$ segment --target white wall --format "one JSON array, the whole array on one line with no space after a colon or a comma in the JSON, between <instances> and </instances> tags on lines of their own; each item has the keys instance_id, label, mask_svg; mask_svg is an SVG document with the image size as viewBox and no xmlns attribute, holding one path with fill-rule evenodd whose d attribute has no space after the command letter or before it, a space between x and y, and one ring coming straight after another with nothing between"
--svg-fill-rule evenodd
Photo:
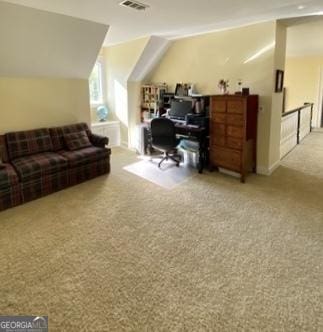
<instances>
[{"instance_id":1,"label":"white wall","mask_svg":"<svg viewBox=\"0 0 323 332\"><path fill-rule=\"evenodd\" d=\"M286 92L286 111L300 107L306 102L314 103L313 122L313 126L320 126L320 111L319 111L321 99L320 82L321 71L323 70L323 55L321 56L311 56L289 57L286 60L285 82Z\"/></svg>"},{"instance_id":2,"label":"white wall","mask_svg":"<svg viewBox=\"0 0 323 332\"><path fill-rule=\"evenodd\" d=\"M0 135L7 132L44 127L64 125L79 122L85 122L90 123L89 96L88 81L83 79L53 79L31 78L0 78Z\"/></svg>"},{"instance_id":3,"label":"white wall","mask_svg":"<svg viewBox=\"0 0 323 332\"><path fill-rule=\"evenodd\" d=\"M242 79L244 87L250 87L250 92L260 96L260 105L262 110L259 114L258 123L258 142L257 155L258 171L268 175L277 162L277 157L279 153L280 125L279 110L280 96L273 95L274 83L274 74L277 63L281 68L281 57L285 53L275 50L276 37L278 38L277 47L282 48L284 40L284 36L277 27L276 22L268 22L244 27L187 38L174 41L150 77L151 82L166 82L173 90L177 82L187 82L194 83L199 92L206 95L220 93L217 86L219 79L230 79L230 85L229 92L236 92L238 79Z\"/></svg>"},{"instance_id":4,"label":"white wall","mask_svg":"<svg viewBox=\"0 0 323 332\"><path fill-rule=\"evenodd\" d=\"M280 23L276 23L275 40L276 43L275 48L273 70L272 87L273 85L272 101L272 105L270 123L269 164L269 173L275 170L275 168L279 166L280 158L280 149L281 127L281 120L283 108L283 92L275 92L276 74L276 70L285 70L286 50L286 39L287 33L286 26Z\"/></svg>"},{"instance_id":5,"label":"white wall","mask_svg":"<svg viewBox=\"0 0 323 332\"><path fill-rule=\"evenodd\" d=\"M129 128L128 85L129 77L140 57L149 38L148 37L135 40L130 42L109 47L103 49L103 54L105 59L106 69L107 95L107 103L108 107L111 112L111 119L118 119L121 124L121 143L125 146L129 146L129 133L128 128Z\"/></svg>"},{"instance_id":6,"label":"white wall","mask_svg":"<svg viewBox=\"0 0 323 332\"><path fill-rule=\"evenodd\" d=\"M16 5L0 2L0 134L8 131L29 129L81 122L90 123L89 88L88 79L108 29L105 25Z\"/></svg>"},{"instance_id":7,"label":"white wall","mask_svg":"<svg viewBox=\"0 0 323 332\"><path fill-rule=\"evenodd\" d=\"M34 77L77 78L88 79L106 34L108 30L108 26L67 16L47 12L8 3L0 2L0 76L5 77Z\"/></svg>"}]
</instances>

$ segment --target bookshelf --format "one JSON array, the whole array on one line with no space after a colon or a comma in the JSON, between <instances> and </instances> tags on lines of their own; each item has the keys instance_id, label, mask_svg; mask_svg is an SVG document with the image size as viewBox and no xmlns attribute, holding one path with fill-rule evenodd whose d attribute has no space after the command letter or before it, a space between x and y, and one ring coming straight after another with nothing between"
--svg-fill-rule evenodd
<instances>
[{"instance_id":1,"label":"bookshelf","mask_svg":"<svg viewBox=\"0 0 323 332\"><path fill-rule=\"evenodd\" d=\"M163 84L147 84L142 86L141 89L141 117L143 120L144 116L144 112L148 112L150 117L158 111L160 102L164 99L163 98L164 94L167 93L167 89L168 89L167 85L165 83Z\"/></svg>"}]
</instances>

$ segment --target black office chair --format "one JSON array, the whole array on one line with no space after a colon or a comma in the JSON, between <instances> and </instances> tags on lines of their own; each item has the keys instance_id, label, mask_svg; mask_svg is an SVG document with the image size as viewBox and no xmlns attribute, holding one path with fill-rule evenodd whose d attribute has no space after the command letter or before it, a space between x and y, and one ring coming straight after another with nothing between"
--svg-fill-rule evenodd
<instances>
[{"instance_id":1,"label":"black office chair","mask_svg":"<svg viewBox=\"0 0 323 332\"><path fill-rule=\"evenodd\" d=\"M165 118L156 118L151 121L151 137L152 147L162 152L163 152L163 156L161 160L158 165L159 168L163 161L170 159L174 161L177 167L179 166L181 159L177 152L176 148L180 141L176 137L175 126L172 120Z\"/></svg>"}]
</instances>

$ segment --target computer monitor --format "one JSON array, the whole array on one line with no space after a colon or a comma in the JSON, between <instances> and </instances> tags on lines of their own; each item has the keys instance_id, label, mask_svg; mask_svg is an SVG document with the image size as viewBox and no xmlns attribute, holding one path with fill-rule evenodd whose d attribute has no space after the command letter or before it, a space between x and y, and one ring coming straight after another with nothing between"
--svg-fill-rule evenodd
<instances>
[{"instance_id":1,"label":"computer monitor","mask_svg":"<svg viewBox=\"0 0 323 332\"><path fill-rule=\"evenodd\" d=\"M169 116L172 118L180 120L185 120L186 115L192 113L192 102L187 100L173 100L171 103L171 108L169 112Z\"/></svg>"}]
</instances>

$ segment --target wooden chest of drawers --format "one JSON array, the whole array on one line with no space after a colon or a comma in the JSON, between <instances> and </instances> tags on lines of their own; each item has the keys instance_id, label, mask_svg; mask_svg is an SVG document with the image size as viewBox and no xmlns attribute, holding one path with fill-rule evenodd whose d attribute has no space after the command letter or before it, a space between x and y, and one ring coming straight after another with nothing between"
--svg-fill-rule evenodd
<instances>
[{"instance_id":1,"label":"wooden chest of drawers","mask_svg":"<svg viewBox=\"0 0 323 332\"><path fill-rule=\"evenodd\" d=\"M252 171L256 172L256 151L257 129L258 95L243 96L239 95L219 95L211 97L210 120L210 160L211 166L224 168L241 174L241 182L244 182L247 172Z\"/></svg>"}]
</instances>

